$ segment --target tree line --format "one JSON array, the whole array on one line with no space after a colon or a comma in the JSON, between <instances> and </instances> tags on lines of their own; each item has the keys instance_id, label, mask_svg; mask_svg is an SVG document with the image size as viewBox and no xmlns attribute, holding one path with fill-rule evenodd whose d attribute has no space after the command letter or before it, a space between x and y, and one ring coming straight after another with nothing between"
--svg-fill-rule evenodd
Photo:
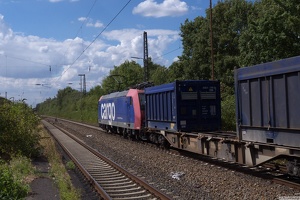
<instances>
[{"instance_id":1,"label":"tree line","mask_svg":"<svg viewBox=\"0 0 300 200\"><path fill-rule=\"evenodd\" d=\"M254 1L240 0L220 0L212 9L213 50L214 54L214 69L215 79L221 81L222 91L222 112L224 129L233 130L235 126L234 115L234 68L239 68L300 55L300 1L296 0L258 0ZM162 66L154 63L150 57L148 66L149 76L149 81L157 85L174 81L175 80L206 80L211 79L211 65L210 10L207 8L205 16L199 16L192 20L185 20L180 26L180 35L182 39L182 45L183 51L181 56L168 67ZM95 123L97 118L97 102L100 96L111 92L124 90L143 81L143 67L134 61L126 61L119 66L115 66L103 80L101 85L96 86L89 91L86 96L82 97L79 92L69 87L58 91L56 98L47 100L38 106L43 113L50 107L55 109L50 112L56 112L56 116L62 114L63 104L67 106L71 112L81 112L80 117L88 118ZM67 103L70 100L69 95L73 96L72 106ZM83 113L92 113L89 117ZM78 101L74 101L77 97Z\"/></svg>"}]
</instances>

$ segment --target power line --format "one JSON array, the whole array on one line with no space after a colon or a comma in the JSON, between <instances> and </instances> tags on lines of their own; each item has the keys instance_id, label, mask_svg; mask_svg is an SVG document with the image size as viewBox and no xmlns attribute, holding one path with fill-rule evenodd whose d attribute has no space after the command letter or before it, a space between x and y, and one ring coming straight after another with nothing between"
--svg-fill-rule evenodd
<instances>
[{"instance_id":1,"label":"power line","mask_svg":"<svg viewBox=\"0 0 300 200\"><path fill-rule=\"evenodd\" d=\"M49 66L51 65L43 63L42 63L30 60L16 57L14 56L10 56L5 54L6 57L9 58L19 60L28 62L40 65Z\"/></svg>"},{"instance_id":2,"label":"power line","mask_svg":"<svg viewBox=\"0 0 300 200\"><path fill-rule=\"evenodd\" d=\"M152 59L154 60L158 58L160 58L164 56L174 52L182 48L180 47L177 48L172 50L162 55L158 56Z\"/></svg>"},{"instance_id":3,"label":"power line","mask_svg":"<svg viewBox=\"0 0 300 200\"><path fill-rule=\"evenodd\" d=\"M76 34L75 39L77 37L84 24L86 23L89 16L97 1L98 0L95 0L92 5L92 6L86 16L84 21L82 23Z\"/></svg>"},{"instance_id":4,"label":"power line","mask_svg":"<svg viewBox=\"0 0 300 200\"><path fill-rule=\"evenodd\" d=\"M97 1L98 0L94 0L94 1L86 16L85 15L85 20L83 20L74 38L76 38L79 34L81 30L82 32L82 29L85 23L86 23L89 16L95 5ZM69 43L68 47L63 55L65 56L70 47L70 45ZM64 64L59 64L62 65Z\"/></svg>"},{"instance_id":5,"label":"power line","mask_svg":"<svg viewBox=\"0 0 300 200\"><path fill-rule=\"evenodd\" d=\"M160 56L161 57L162 57L169 54L174 52L182 48L180 47L177 48L166 53Z\"/></svg>"},{"instance_id":6,"label":"power line","mask_svg":"<svg viewBox=\"0 0 300 200\"><path fill-rule=\"evenodd\" d=\"M68 71L77 61L84 53L99 37L108 27L119 15L127 6L131 1L132 0L129 0L121 9L112 19L102 30L93 40L80 54L72 63L68 68L63 71L60 77L58 77L58 79L62 77L62 75Z\"/></svg>"}]
</instances>

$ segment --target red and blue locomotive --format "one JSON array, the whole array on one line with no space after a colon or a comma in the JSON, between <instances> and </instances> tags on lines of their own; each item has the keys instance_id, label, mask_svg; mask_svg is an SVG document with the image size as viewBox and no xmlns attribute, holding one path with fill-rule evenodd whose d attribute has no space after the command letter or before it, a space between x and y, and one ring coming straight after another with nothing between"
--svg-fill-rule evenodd
<instances>
[{"instance_id":1,"label":"red and blue locomotive","mask_svg":"<svg viewBox=\"0 0 300 200\"><path fill-rule=\"evenodd\" d=\"M105 130L112 132L119 133L125 135L137 135L141 131L143 127L144 115L144 91L136 89L130 89L125 91L112 93L107 95L102 96L99 100L98 107L98 122L100 127Z\"/></svg>"}]
</instances>

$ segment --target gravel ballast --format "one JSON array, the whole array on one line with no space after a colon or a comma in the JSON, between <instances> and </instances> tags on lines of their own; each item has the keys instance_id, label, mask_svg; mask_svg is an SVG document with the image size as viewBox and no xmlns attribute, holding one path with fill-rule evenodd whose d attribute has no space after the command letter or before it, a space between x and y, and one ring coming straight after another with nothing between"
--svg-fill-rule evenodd
<instances>
[{"instance_id":1,"label":"gravel ballast","mask_svg":"<svg viewBox=\"0 0 300 200\"><path fill-rule=\"evenodd\" d=\"M167 194L174 199L192 200L199 199L278 199L291 196L300 197L300 191L281 185L273 183L270 181L225 168L205 162L190 158L169 153L169 151L159 149L152 146L122 138L121 136L102 132L67 122L59 120L58 124L62 125L62 127L72 133L103 154L126 169L130 169L133 173Z\"/></svg>"}]
</instances>

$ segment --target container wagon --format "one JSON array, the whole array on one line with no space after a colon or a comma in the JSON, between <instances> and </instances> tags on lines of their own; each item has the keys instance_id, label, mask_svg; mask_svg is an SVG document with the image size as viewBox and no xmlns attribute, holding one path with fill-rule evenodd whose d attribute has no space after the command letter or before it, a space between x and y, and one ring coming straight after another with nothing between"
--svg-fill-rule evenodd
<instances>
[{"instance_id":1,"label":"container wagon","mask_svg":"<svg viewBox=\"0 0 300 200\"><path fill-rule=\"evenodd\" d=\"M284 155L299 156L300 138L300 74L300 56L267 63L244 68L236 69L235 74L236 112L237 136L241 142L247 143L246 153L251 159L247 160L247 163L256 164L277 156Z\"/></svg>"},{"instance_id":2,"label":"container wagon","mask_svg":"<svg viewBox=\"0 0 300 200\"><path fill-rule=\"evenodd\" d=\"M176 81L171 83L145 88L146 112L145 118L146 128L151 132L155 132L159 135L157 140L154 135L150 135L150 140L153 141L160 140L161 136L168 140L168 143L173 147L187 150L195 152L199 152L197 145L199 141L197 138L199 133L204 132L210 132L220 130L221 124L220 86L219 81L195 80L191 80L187 81Z\"/></svg>"},{"instance_id":3,"label":"container wagon","mask_svg":"<svg viewBox=\"0 0 300 200\"><path fill-rule=\"evenodd\" d=\"M150 87L145 89L146 109L146 127L156 129L174 132L188 132L211 131L221 130L221 116L220 93L220 86L218 81L208 81L200 80L198 81L176 81L171 83Z\"/></svg>"}]
</instances>

